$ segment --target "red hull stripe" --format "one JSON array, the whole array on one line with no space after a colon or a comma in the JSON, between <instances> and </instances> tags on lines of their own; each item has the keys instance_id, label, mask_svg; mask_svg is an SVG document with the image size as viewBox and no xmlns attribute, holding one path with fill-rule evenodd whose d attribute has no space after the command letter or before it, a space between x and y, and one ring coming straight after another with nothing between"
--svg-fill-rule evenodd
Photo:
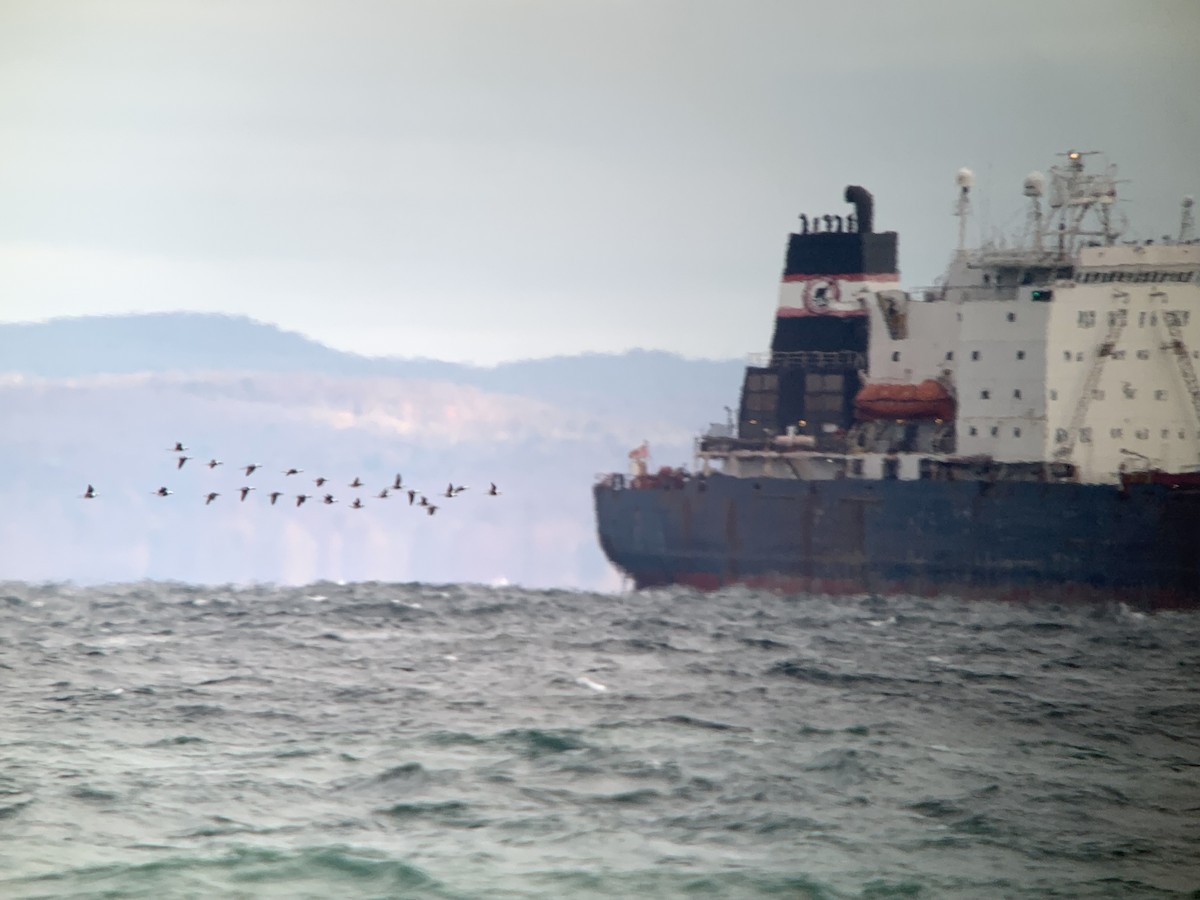
<instances>
[{"instance_id":1,"label":"red hull stripe","mask_svg":"<svg viewBox=\"0 0 1200 900\"><path fill-rule=\"evenodd\" d=\"M801 274L783 275L782 282L800 282L812 280L829 280L851 282L877 281L882 282L899 282L899 273L879 273L873 274L857 273L855 274L818 275Z\"/></svg>"}]
</instances>

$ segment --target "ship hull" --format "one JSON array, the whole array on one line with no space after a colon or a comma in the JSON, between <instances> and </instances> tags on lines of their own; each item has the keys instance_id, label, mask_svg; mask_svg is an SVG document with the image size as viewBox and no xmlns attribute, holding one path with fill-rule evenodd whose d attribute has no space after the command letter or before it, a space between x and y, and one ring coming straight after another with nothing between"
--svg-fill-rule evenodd
<instances>
[{"instance_id":1,"label":"ship hull","mask_svg":"<svg viewBox=\"0 0 1200 900\"><path fill-rule=\"evenodd\" d=\"M1145 608L1200 607L1200 490L1153 483L1119 486L1047 482L749 479L716 474L652 488L625 488L618 479L595 485L594 494L600 543L608 558L640 587L681 583L705 590L738 583L796 593L953 595L968 598L1089 603L1119 601Z\"/></svg>"}]
</instances>

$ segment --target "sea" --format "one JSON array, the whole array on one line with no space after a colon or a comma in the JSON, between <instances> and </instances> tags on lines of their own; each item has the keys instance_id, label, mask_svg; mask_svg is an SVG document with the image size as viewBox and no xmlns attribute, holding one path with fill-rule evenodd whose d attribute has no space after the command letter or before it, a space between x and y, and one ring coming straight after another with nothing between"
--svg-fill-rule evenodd
<instances>
[{"instance_id":1,"label":"sea","mask_svg":"<svg viewBox=\"0 0 1200 900\"><path fill-rule=\"evenodd\" d=\"M101 586L0 583L0 898L1075 898L1200 897L1200 614L1057 605L1052 595L1029 605L914 598L786 596L741 589L705 594L679 589L608 594L455 584L320 583L299 587L140 583Z\"/></svg>"}]
</instances>

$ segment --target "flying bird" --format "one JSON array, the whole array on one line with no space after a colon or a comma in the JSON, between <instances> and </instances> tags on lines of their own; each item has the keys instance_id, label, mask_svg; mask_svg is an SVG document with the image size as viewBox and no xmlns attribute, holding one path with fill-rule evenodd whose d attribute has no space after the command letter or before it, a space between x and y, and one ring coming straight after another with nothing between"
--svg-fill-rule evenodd
<instances>
[{"instance_id":1,"label":"flying bird","mask_svg":"<svg viewBox=\"0 0 1200 900\"><path fill-rule=\"evenodd\" d=\"M328 505L336 503L337 501L332 494L324 494L323 503Z\"/></svg>"},{"instance_id":2,"label":"flying bird","mask_svg":"<svg viewBox=\"0 0 1200 900\"><path fill-rule=\"evenodd\" d=\"M360 479L356 476L353 481L349 485L350 487L355 488L359 488L363 486L363 484Z\"/></svg>"},{"instance_id":3,"label":"flying bird","mask_svg":"<svg viewBox=\"0 0 1200 900\"><path fill-rule=\"evenodd\" d=\"M386 499L389 495L389 491L386 487L381 490L377 496L378 499Z\"/></svg>"},{"instance_id":4,"label":"flying bird","mask_svg":"<svg viewBox=\"0 0 1200 900\"><path fill-rule=\"evenodd\" d=\"M243 486L239 489L240 491L240 498L243 503L247 496L250 491L256 490L256 488Z\"/></svg>"},{"instance_id":5,"label":"flying bird","mask_svg":"<svg viewBox=\"0 0 1200 900\"><path fill-rule=\"evenodd\" d=\"M254 473L257 469L261 467L260 464L250 464L244 467L245 475L248 477Z\"/></svg>"},{"instance_id":6,"label":"flying bird","mask_svg":"<svg viewBox=\"0 0 1200 900\"><path fill-rule=\"evenodd\" d=\"M398 491L403 489L401 474L397 473L392 486L392 490Z\"/></svg>"},{"instance_id":7,"label":"flying bird","mask_svg":"<svg viewBox=\"0 0 1200 900\"><path fill-rule=\"evenodd\" d=\"M490 483L490 487L488 492L487 492L489 496L499 496L501 492L496 487L495 483Z\"/></svg>"},{"instance_id":8,"label":"flying bird","mask_svg":"<svg viewBox=\"0 0 1200 900\"><path fill-rule=\"evenodd\" d=\"M427 507L430 505L427 498L423 495L421 495L418 505L423 507Z\"/></svg>"},{"instance_id":9,"label":"flying bird","mask_svg":"<svg viewBox=\"0 0 1200 900\"><path fill-rule=\"evenodd\" d=\"M408 489L407 492L409 505L413 505L415 498L417 492L413 489Z\"/></svg>"},{"instance_id":10,"label":"flying bird","mask_svg":"<svg viewBox=\"0 0 1200 900\"><path fill-rule=\"evenodd\" d=\"M164 497L169 496L172 492L166 487L162 486L152 493L157 496Z\"/></svg>"},{"instance_id":11,"label":"flying bird","mask_svg":"<svg viewBox=\"0 0 1200 900\"><path fill-rule=\"evenodd\" d=\"M427 505L426 511L428 515L433 516L438 508L436 505Z\"/></svg>"},{"instance_id":12,"label":"flying bird","mask_svg":"<svg viewBox=\"0 0 1200 900\"><path fill-rule=\"evenodd\" d=\"M314 481L317 487L320 487L324 485L328 479L322 476L315 478Z\"/></svg>"},{"instance_id":13,"label":"flying bird","mask_svg":"<svg viewBox=\"0 0 1200 900\"><path fill-rule=\"evenodd\" d=\"M188 456L181 456L178 458L177 469L181 469L188 460L193 458Z\"/></svg>"},{"instance_id":14,"label":"flying bird","mask_svg":"<svg viewBox=\"0 0 1200 900\"><path fill-rule=\"evenodd\" d=\"M306 500L311 499L311 495L300 494L296 496L296 506L298 507L302 505Z\"/></svg>"},{"instance_id":15,"label":"flying bird","mask_svg":"<svg viewBox=\"0 0 1200 900\"><path fill-rule=\"evenodd\" d=\"M223 462L216 459L212 457L206 465L211 469L224 464Z\"/></svg>"},{"instance_id":16,"label":"flying bird","mask_svg":"<svg viewBox=\"0 0 1200 900\"><path fill-rule=\"evenodd\" d=\"M290 468L283 471L284 476L289 476L299 474L303 471L297 468Z\"/></svg>"},{"instance_id":17,"label":"flying bird","mask_svg":"<svg viewBox=\"0 0 1200 900\"><path fill-rule=\"evenodd\" d=\"M84 494L79 496L84 499L96 499L97 494L92 484L88 484Z\"/></svg>"},{"instance_id":18,"label":"flying bird","mask_svg":"<svg viewBox=\"0 0 1200 900\"><path fill-rule=\"evenodd\" d=\"M355 509L359 509L363 508L363 504L359 498L355 498L355 499L351 505L351 508Z\"/></svg>"},{"instance_id":19,"label":"flying bird","mask_svg":"<svg viewBox=\"0 0 1200 900\"><path fill-rule=\"evenodd\" d=\"M443 495L447 498L452 498L454 495L454 487L452 483L448 483L448 485Z\"/></svg>"},{"instance_id":20,"label":"flying bird","mask_svg":"<svg viewBox=\"0 0 1200 900\"><path fill-rule=\"evenodd\" d=\"M209 492L206 497L205 505L212 504L210 503L220 495L216 492Z\"/></svg>"},{"instance_id":21,"label":"flying bird","mask_svg":"<svg viewBox=\"0 0 1200 900\"><path fill-rule=\"evenodd\" d=\"M460 485L458 486L453 486L453 494L456 495L468 489L468 486L464 485Z\"/></svg>"},{"instance_id":22,"label":"flying bird","mask_svg":"<svg viewBox=\"0 0 1200 900\"><path fill-rule=\"evenodd\" d=\"M172 448L167 452L172 452L181 453L185 452L190 448L186 448L181 442L176 442L173 448Z\"/></svg>"},{"instance_id":23,"label":"flying bird","mask_svg":"<svg viewBox=\"0 0 1200 900\"><path fill-rule=\"evenodd\" d=\"M275 505L278 498L282 496L282 492L278 491L274 491L269 494L269 497L271 505Z\"/></svg>"}]
</instances>

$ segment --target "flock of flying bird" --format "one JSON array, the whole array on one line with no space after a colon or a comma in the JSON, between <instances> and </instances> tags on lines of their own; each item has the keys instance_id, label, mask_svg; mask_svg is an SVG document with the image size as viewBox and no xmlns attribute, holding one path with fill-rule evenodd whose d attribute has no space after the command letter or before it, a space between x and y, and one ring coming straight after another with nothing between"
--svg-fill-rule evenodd
<instances>
[{"instance_id":1,"label":"flock of flying bird","mask_svg":"<svg viewBox=\"0 0 1200 900\"><path fill-rule=\"evenodd\" d=\"M404 485L400 474L396 474L392 484L383 488L375 495L375 499L387 499L394 493L407 496L408 505L423 508L429 516L434 515L439 508L417 489ZM185 455L190 450L179 441L167 451L178 454L176 470L181 470L193 457ZM451 481L439 496L446 499L452 499L469 488L465 485L456 485ZM309 500L316 500L315 496L301 492L294 495L295 506L299 507ZM240 467L247 478L263 467L259 464L253 463ZM251 486L243 486L238 489L240 501L245 502L249 493L258 489ZM81 498L86 499L96 499L99 495L90 482ZM324 493L319 502L330 506L339 502L332 493ZM271 505L276 505L278 500L285 496L285 492L276 490L268 494ZM216 491L208 491L204 496L206 506L222 495ZM164 486L150 493L160 497L166 497L175 493ZM294 467L281 471L285 477L301 475L303 470ZM367 486L357 476L347 486L356 489L361 489ZM212 458L205 465L211 470L223 465L222 461ZM330 480L322 476L313 480L318 489L326 485ZM360 509L365 505L359 497L355 497L349 508ZM492 482L486 495L499 496L500 492Z\"/></svg>"}]
</instances>

